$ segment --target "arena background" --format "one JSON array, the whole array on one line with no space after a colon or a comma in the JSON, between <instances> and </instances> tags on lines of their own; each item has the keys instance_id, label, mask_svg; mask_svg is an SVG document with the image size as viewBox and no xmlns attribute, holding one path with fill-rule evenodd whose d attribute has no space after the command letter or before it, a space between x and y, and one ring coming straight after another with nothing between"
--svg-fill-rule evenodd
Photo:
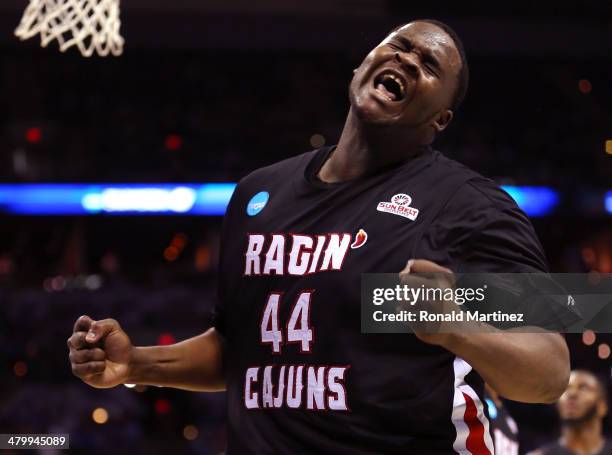
<instances>
[{"instance_id":1,"label":"arena background","mask_svg":"<svg viewBox=\"0 0 612 455\"><path fill-rule=\"evenodd\" d=\"M464 40L472 73L468 97L452 125L436 145L439 150L505 185L545 187L545 193L515 193L537 205L531 217L555 272L612 272L612 19L608 2L592 0L575 3L522 1L491 3L441 1L419 5L397 0L223 1L128 0L122 4L122 32L127 42L123 56L85 59L74 50L60 55L55 44L41 50L37 38L22 43L13 36L26 1L1 0L0 15L0 184L50 183L181 183L234 182L255 168L337 141L348 108L347 89L353 69L392 27L414 18L431 17L450 23ZM224 449L224 394L206 394L151 387L94 390L71 374L65 341L80 314L118 319L137 346L170 343L201 333L210 326L215 294L216 260L221 216L26 215L13 213L7 202L22 186L0 190L0 433L70 433L72 448L94 451L217 454ZM558 423L554 407L506 403L520 426L521 454L557 436ZM589 368L611 381L611 334L568 335L574 368Z\"/></svg>"}]
</instances>

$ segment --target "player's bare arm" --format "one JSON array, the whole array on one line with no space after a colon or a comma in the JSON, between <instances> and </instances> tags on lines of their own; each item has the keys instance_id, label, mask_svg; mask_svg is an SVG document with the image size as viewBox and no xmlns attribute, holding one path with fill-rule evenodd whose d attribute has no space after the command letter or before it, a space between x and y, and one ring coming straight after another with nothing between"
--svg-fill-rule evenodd
<instances>
[{"instance_id":1,"label":"player's bare arm","mask_svg":"<svg viewBox=\"0 0 612 455\"><path fill-rule=\"evenodd\" d=\"M97 388L107 388L126 383L166 386L193 391L220 391L225 389L222 373L222 339L213 327L202 334L175 344L166 346L135 347L117 321L113 319L95 320L85 315L77 319L73 329L73 333L67 341L69 349L69 356L73 373L87 384Z\"/></svg>"},{"instance_id":2,"label":"player's bare arm","mask_svg":"<svg viewBox=\"0 0 612 455\"><path fill-rule=\"evenodd\" d=\"M222 373L223 347L223 339L214 327L199 335L169 346L134 347L129 376L127 382L132 383L164 386L193 391L215 392L225 390L225 383Z\"/></svg>"},{"instance_id":3,"label":"player's bare arm","mask_svg":"<svg viewBox=\"0 0 612 455\"><path fill-rule=\"evenodd\" d=\"M565 389L569 376L569 351L563 337L556 333L500 333L458 333L450 334L443 346L472 365L477 372L503 396L512 400L530 403L553 403L559 398Z\"/></svg>"},{"instance_id":4,"label":"player's bare arm","mask_svg":"<svg viewBox=\"0 0 612 455\"><path fill-rule=\"evenodd\" d=\"M563 337L557 333L523 333L503 331L491 327L491 333L454 331L447 333L429 333L417 332L416 336L424 342L439 345L467 361L499 394L512 400L533 403L553 403L558 399L567 387L570 371L569 351ZM452 273L450 270L428 260L412 260L401 273L416 273L431 272Z\"/></svg>"}]
</instances>

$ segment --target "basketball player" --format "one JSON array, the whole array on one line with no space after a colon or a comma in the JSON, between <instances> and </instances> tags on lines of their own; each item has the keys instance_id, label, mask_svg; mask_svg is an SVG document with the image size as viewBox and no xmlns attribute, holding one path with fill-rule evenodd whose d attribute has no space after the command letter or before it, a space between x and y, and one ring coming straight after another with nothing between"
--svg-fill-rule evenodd
<instances>
[{"instance_id":1,"label":"basketball player","mask_svg":"<svg viewBox=\"0 0 612 455\"><path fill-rule=\"evenodd\" d=\"M242 179L234 192L224 220L221 244L218 303L215 326L201 335L170 346L134 347L116 320L79 317L68 342L73 373L95 388L111 387L123 383L152 384L198 391L228 391L228 454L445 454L453 453L492 454L494 450L483 405L483 379L506 398L527 402L554 403L565 389L569 372L569 352L561 335L546 333L499 333L388 335L360 333L360 276L366 272L409 273L435 271L524 272L547 270L546 260L530 222L514 201L491 181L449 159L430 147L436 135L448 127L467 89L468 68L461 41L448 26L431 20L418 20L395 29L371 51L355 71L349 88L350 108L338 145L306 153L258 170ZM490 116L500 107L492 105Z\"/></svg>"},{"instance_id":2,"label":"basketball player","mask_svg":"<svg viewBox=\"0 0 612 455\"><path fill-rule=\"evenodd\" d=\"M607 392L606 387L600 379L591 372L584 370L575 370L571 373L568 387L559 400L557 406L562 424L561 436L558 440L531 453L528 455L612 455L612 441L604 438L602 428L603 422L608 410Z\"/></svg>"}]
</instances>

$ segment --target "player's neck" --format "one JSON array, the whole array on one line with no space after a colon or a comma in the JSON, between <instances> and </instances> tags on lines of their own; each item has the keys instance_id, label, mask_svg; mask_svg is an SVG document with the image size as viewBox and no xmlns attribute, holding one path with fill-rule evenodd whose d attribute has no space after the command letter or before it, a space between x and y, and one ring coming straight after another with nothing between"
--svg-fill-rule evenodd
<instances>
[{"instance_id":1,"label":"player's neck","mask_svg":"<svg viewBox=\"0 0 612 455\"><path fill-rule=\"evenodd\" d=\"M597 453L603 447L604 441L602 435L601 422L598 418L594 418L577 426L564 426L562 432L561 443L575 454L584 455L591 455Z\"/></svg>"},{"instance_id":2,"label":"player's neck","mask_svg":"<svg viewBox=\"0 0 612 455\"><path fill-rule=\"evenodd\" d=\"M357 117L350 108L338 145L331 156L323 165L319 173L319 177L322 181L330 183L344 181L357 178L374 169L395 163L399 163L421 152L424 146L416 144L411 145L410 141L404 140L382 128L367 128Z\"/></svg>"}]
</instances>

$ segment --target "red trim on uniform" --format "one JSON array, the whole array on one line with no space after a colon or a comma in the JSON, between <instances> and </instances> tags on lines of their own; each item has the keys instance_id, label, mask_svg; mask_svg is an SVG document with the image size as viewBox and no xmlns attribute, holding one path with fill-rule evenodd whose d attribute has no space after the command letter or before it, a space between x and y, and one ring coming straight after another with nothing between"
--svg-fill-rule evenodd
<instances>
[{"instance_id":1,"label":"red trim on uniform","mask_svg":"<svg viewBox=\"0 0 612 455\"><path fill-rule=\"evenodd\" d=\"M486 445L484 438L485 429L482 423L478 418L478 410L472 398L466 393L462 392L464 398L466 402L466 407L464 415L464 420L468 427L469 431L466 441L466 448L474 455L492 455Z\"/></svg>"}]
</instances>

